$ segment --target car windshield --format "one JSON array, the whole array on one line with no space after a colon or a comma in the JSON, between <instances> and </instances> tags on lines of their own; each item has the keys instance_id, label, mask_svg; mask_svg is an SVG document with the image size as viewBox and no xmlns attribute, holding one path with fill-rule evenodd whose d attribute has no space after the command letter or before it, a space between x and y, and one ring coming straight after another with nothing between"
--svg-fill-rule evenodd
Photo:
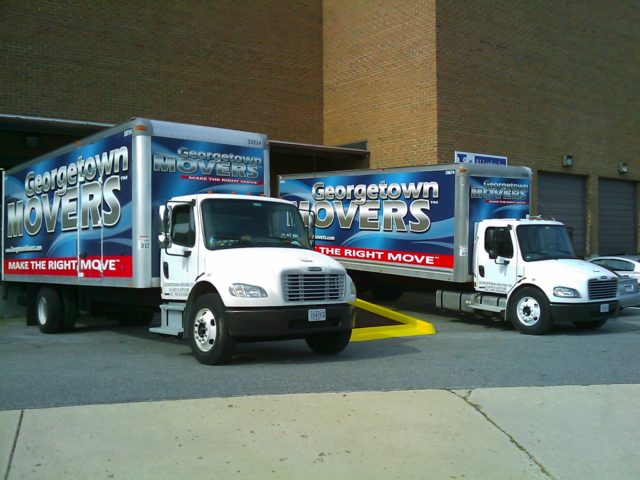
<instances>
[{"instance_id":1,"label":"car windshield","mask_svg":"<svg viewBox=\"0 0 640 480\"><path fill-rule=\"evenodd\" d=\"M574 250L564 225L519 225L516 230L522 256L525 261L533 261L553 259L559 259L576 258Z\"/></svg>"},{"instance_id":2,"label":"car windshield","mask_svg":"<svg viewBox=\"0 0 640 480\"><path fill-rule=\"evenodd\" d=\"M232 248L263 247L299 248L307 249L311 248L305 227L298 211L294 205L276 202L241 199L207 199L202 204L203 225L205 244L208 249L215 250Z\"/></svg>"}]
</instances>

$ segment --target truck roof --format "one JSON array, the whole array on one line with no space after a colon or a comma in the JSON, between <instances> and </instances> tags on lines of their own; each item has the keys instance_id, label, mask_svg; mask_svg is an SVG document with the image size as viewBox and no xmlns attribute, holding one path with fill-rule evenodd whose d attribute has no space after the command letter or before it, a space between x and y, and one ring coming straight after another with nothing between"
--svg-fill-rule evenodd
<instances>
[{"instance_id":1,"label":"truck roof","mask_svg":"<svg viewBox=\"0 0 640 480\"><path fill-rule=\"evenodd\" d=\"M263 201L287 204L294 204L293 202L283 199L271 197L254 195L234 194L208 193L200 193L194 194L173 197L170 201L189 201L194 199L199 202L209 198L222 199L244 200L251 201Z\"/></svg>"},{"instance_id":2,"label":"truck roof","mask_svg":"<svg viewBox=\"0 0 640 480\"><path fill-rule=\"evenodd\" d=\"M498 226L505 226L513 224L522 225L563 225L563 223L555 220L547 219L534 218L524 219L516 219L512 218L504 219L500 219L491 218L482 221L487 221Z\"/></svg>"}]
</instances>

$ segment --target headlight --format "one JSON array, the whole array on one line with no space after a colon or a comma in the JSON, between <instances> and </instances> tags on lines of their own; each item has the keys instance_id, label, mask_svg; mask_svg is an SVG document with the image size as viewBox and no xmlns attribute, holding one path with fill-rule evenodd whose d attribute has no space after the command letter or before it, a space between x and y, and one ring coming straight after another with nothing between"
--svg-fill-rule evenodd
<instances>
[{"instance_id":1,"label":"headlight","mask_svg":"<svg viewBox=\"0 0 640 480\"><path fill-rule=\"evenodd\" d=\"M357 294L356 288L355 284L351 278L352 277L347 276L349 285L349 291L350 295L356 296Z\"/></svg>"},{"instance_id":2,"label":"headlight","mask_svg":"<svg viewBox=\"0 0 640 480\"><path fill-rule=\"evenodd\" d=\"M268 296L265 290L261 287L247 284L236 283L229 286L229 291L231 295L236 297L255 298L266 297Z\"/></svg>"},{"instance_id":3,"label":"headlight","mask_svg":"<svg viewBox=\"0 0 640 480\"><path fill-rule=\"evenodd\" d=\"M580 298L581 296L579 292L575 289L572 288L559 286L554 288L553 291L554 296L558 297L567 298Z\"/></svg>"},{"instance_id":4,"label":"headlight","mask_svg":"<svg viewBox=\"0 0 640 480\"><path fill-rule=\"evenodd\" d=\"M624 285L624 292L627 293L634 293L636 289L636 285L630 284L626 285Z\"/></svg>"}]
</instances>

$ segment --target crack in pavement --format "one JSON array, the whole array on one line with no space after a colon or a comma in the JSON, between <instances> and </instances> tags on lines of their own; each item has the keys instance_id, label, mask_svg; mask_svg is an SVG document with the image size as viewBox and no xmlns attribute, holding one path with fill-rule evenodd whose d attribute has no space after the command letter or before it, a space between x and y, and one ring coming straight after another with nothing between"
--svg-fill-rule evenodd
<instances>
[{"instance_id":1,"label":"crack in pavement","mask_svg":"<svg viewBox=\"0 0 640 480\"><path fill-rule=\"evenodd\" d=\"M506 436L513 445L521 451L540 469L542 473L550 479L555 480L555 478L540 461L539 461L521 444L510 434L501 427L483 411L479 405L471 401L470 398L473 390L467 390L463 392L459 391L449 390L449 391L463 400L474 409L496 428Z\"/></svg>"},{"instance_id":2,"label":"crack in pavement","mask_svg":"<svg viewBox=\"0 0 640 480\"><path fill-rule=\"evenodd\" d=\"M21 410L12 446L5 474L3 478L4 480L8 480L16 448L23 418L25 410Z\"/></svg>"}]
</instances>

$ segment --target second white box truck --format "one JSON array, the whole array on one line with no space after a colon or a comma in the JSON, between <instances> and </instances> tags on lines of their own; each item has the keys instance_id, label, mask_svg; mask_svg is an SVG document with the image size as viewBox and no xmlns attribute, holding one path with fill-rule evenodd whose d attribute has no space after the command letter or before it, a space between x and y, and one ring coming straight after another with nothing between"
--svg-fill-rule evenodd
<instances>
[{"instance_id":1,"label":"second white box truck","mask_svg":"<svg viewBox=\"0 0 640 480\"><path fill-rule=\"evenodd\" d=\"M400 294L403 287L416 288L419 281L436 289L436 304L443 309L467 312L483 312L509 319L520 332L528 334L542 334L550 330L554 322L568 320L585 329L597 328L618 311L616 276L605 269L576 258L567 230L560 222L528 218L531 172L529 168L492 165L454 164L374 170L364 170L281 176L279 180L280 197L296 202L303 213L311 208L316 218L316 250L335 257L349 270L359 288L369 289L379 297L388 299Z\"/></svg>"}]
</instances>

